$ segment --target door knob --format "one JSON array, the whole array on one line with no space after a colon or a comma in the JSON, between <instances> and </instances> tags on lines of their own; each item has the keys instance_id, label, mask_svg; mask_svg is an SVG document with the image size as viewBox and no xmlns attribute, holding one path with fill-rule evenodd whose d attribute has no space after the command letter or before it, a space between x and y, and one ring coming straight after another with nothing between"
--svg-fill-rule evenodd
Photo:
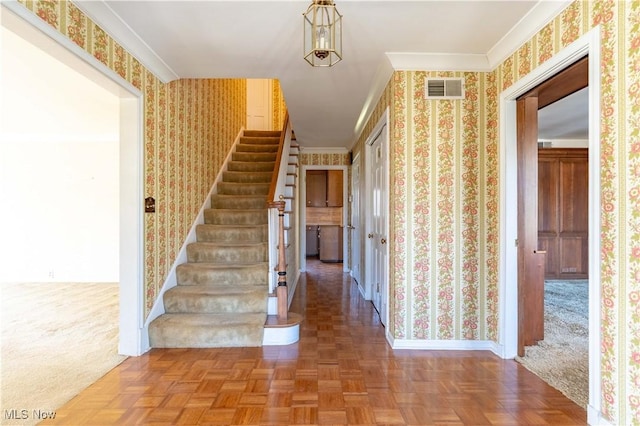
<instances>
[{"instance_id":1,"label":"door knob","mask_svg":"<svg viewBox=\"0 0 640 426\"><path fill-rule=\"evenodd\" d=\"M369 233L368 236L368 238L371 238L369 239L373 238L373 234L371 233Z\"/></svg>"},{"instance_id":2,"label":"door knob","mask_svg":"<svg viewBox=\"0 0 640 426\"><path fill-rule=\"evenodd\" d=\"M386 244L386 239L384 238L381 239L381 244L384 244L382 245Z\"/></svg>"}]
</instances>

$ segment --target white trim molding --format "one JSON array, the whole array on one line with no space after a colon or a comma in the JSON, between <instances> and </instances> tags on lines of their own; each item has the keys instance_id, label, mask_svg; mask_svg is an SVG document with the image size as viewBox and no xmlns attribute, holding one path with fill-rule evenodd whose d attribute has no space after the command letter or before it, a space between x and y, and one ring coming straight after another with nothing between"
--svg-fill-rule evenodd
<instances>
[{"instance_id":1,"label":"white trim molding","mask_svg":"<svg viewBox=\"0 0 640 426\"><path fill-rule=\"evenodd\" d=\"M387 336L388 341L393 349L431 350L471 351L490 351L499 357L501 353L501 349L496 342L485 340L478 340L474 341L470 340L421 340L397 339Z\"/></svg>"},{"instance_id":2,"label":"white trim molding","mask_svg":"<svg viewBox=\"0 0 640 426\"><path fill-rule=\"evenodd\" d=\"M588 420L589 424L605 424L601 411L601 357L599 345L601 335L600 294L600 256L601 252L600 229L600 78L600 28L596 27L534 70L500 95L500 144L499 148L500 188L500 276L499 280L500 304L499 344L505 348L503 358L512 358L516 356L518 335L517 324L518 313L517 306L518 297L517 292L517 248L514 243L517 238L517 211L507 204L507 200L516 200L517 194L516 100L520 96L556 74L586 55L589 56L589 210L589 333L589 391Z\"/></svg>"},{"instance_id":3,"label":"white trim molding","mask_svg":"<svg viewBox=\"0 0 640 426\"><path fill-rule=\"evenodd\" d=\"M159 78L164 84L180 78L145 41L141 39L135 31L127 24L122 19L104 0L78 0L73 3L94 22L104 29L108 30L110 36L119 44L139 61L146 68Z\"/></svg>"}]
</instances>

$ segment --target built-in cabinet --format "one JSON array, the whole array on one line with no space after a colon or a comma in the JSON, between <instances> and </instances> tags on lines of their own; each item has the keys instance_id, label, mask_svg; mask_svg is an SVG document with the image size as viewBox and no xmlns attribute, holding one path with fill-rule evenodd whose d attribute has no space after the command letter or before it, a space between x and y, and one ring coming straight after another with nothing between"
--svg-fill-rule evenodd
<instances>
[{"instance_id":1,"label":"built-in cabinet","mask_svg":"<svg viewBox=\"0 0 640 426\"><path fill-rule=\"evenodd\" d=\"M307 256L319 256L320 260L327 262L343 262L343 170L306 170L306 213L307 229L306 233L307 243Z\"/></svg>"},{"instance_id":2,"label":"built-in cabinet","mask_svg":"<svg viewBox=\"0 0 640 426\"><path fill-rule=\"evenodd\" d=\"M588 149L577 148L571 149L540 148L538 154L538 245L540 250L546 250L545 279L588 279Z\"/></svg>"}]
</instances>

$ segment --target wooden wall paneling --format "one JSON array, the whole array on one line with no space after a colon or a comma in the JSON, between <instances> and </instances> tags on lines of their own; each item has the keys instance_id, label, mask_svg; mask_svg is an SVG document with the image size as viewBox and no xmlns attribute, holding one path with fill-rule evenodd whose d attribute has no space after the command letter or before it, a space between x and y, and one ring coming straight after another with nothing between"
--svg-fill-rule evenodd
<instances>
[{"instance_id":1,"label":"wooden wall paneling","mask_svg":"<svg viewBox=\"0 0 640 426\"><path fill-rule=\"evenodd\" d=\"M583 148L575 149L546 149L539 149L539 206L538 235L548 252L544 278L551 279L581 279L588 278L588 150Z\"/></svg>"}]
</instances>

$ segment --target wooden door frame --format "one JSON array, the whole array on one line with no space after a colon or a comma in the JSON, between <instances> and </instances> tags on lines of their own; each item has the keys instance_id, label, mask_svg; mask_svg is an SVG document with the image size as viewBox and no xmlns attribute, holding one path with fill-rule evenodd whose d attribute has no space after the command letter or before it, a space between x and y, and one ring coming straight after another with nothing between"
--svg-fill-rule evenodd
<instances>
[{"instance_id":1,"label":"wooden door frame","mask_svg":"<svg viewBox=\"0 0 640 426\"><path fill-rule=\"evenodd\" d=\"M500 94L500 138L499 149L500 189L500 249L499 292L500 296L499 319L498 353L504 358L512 358L516 357L518 335L517 324L518 311L517 276L517 250L515 244L517 237L517 211L510 206L517 196L516 99L584 56L589 55L589 235L589 293L589 404L587 408L589 423L594 425L602 417L600 398L601 393L600 336L601 315L599 310L601 295L599 286L600 268L600 130L600 95L601 91L600 78L600 27L595 27L556 55L538 67Z\"/></svg>"}]
</instances>

